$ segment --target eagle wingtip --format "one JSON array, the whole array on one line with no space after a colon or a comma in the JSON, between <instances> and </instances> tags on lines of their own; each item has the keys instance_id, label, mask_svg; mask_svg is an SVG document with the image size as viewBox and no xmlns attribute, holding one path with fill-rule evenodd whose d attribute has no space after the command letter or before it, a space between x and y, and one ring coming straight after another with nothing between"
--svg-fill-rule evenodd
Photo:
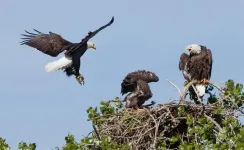
<instances>
[{"instance_id":1,"label":"eagle wingtip","mask_svg":"<svg viewBox=\"0 0 244 150\"><path fill-rule=\"evenodd\" d=\"M110 22L111 25L114 21L114 16L112 16L112 18Z\"/></svg>"}]
</instances>

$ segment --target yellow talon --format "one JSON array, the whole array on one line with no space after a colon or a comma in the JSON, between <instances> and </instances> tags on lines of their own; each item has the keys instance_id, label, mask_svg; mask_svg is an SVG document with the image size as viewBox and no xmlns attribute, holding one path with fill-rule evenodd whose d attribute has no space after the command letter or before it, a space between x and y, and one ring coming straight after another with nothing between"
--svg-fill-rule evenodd
<instances>
[{"instance_id":1,"label":"yellow talon","mask_svg":"<svg viewBox=\"0 0 244 150\"><path fill-rule=\"evenodd\" d=\"M83 85L82 84L84 85L85 84L83 75L79 74L80 75L76 76L76 80L80 83L79 84Z\"/></svg>"}]
</instances>

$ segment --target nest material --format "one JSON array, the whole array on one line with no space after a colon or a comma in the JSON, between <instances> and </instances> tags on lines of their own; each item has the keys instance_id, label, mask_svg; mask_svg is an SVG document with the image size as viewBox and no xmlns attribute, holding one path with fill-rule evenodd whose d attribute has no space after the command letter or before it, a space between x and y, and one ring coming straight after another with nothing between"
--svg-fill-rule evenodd
<instances>
[{"instance_id":1,"label":"nest material","mask_svg":"<svg viewBox=\"0 0 244 150\"><path fill-rule=\"evenodd\" d=\"M176 101L166 104L161 104L140 110L140 111L132 109L124 108L118 112L114 114L103 114L102 116L96 117L98 120L102 121L101 125L94 129L98 136L107 136L111 137L112 141L122 145L128 144L131 150L156 150L162 143L169 149L178 149L182 141L194 139L195 138L188 135L188 127L193 127L197 122L200 118L204 117L214 125L215 131L222 132L222 128L223 120L228 116L234 116L237 108L232 102L234 102L231 96L224 96L224 90L210 82L208 83L219 90L219 97L218 101L210 104L197 104L185 101L186 95L190 87L194 85L198 81L193 81L187 84L182 93L180 90L175 84L168 80L169 83L176 88L180 95L180 100ZM170 141L174 136L178 136L181 139L174 142ZM193 118L193 124L187 122L189 116ZM195 92L199 101L199 96L195 90ZM218 108L224 108L224 110L219 111Z\"/></svg>"},{"instance_id":2,"label":"nest material","mask_svg":"<svg viewBox=\"0 0 244 150\"><path fill-rule=\"evenodd\" d=\"M213 115L214 106L210 105L197 105L189 102L182 105L179 105L175 103L160 105L147 109L145 108L139 111L137 111L130 109L123 109L119 112L107 118L103 118L105 121L102 126L98 128L99 135L111 136L112 140L119 144L129 144L131 149L136 150L156 149L158 142L163 140L166 141L174 136L179 135L186 135L188 127L186 123L187 115L191 114L196 119L202 116L209 117L217 127L218 129L221 124L221 115ZM179 143L175 143L174 145L170 145L169 148L174 148L178 147Z\"/></svg>"}]
</instances>

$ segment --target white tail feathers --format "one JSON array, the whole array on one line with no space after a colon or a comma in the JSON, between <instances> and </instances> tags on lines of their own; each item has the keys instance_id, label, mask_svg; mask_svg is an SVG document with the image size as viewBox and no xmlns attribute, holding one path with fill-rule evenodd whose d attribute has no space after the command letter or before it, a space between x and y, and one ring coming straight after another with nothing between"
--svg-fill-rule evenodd
<instances>
[{"instance_id":1,"label":"white tail feathers","mask_svg":"<svg viewBox=\"0 0 244 150\"><path fill-rule=\"evenodd\" d=\"M64 56L65 57L63 57L56 61L51 62L47 64L46 64L45 68L46 72L50 72L55 71L57 70L66 68L71 66L72 65L72 61L71 57L70 59Z\"/></svg>"},{"instance_id":2,"label":"white tail feathers","mask_svg":"<svg viewBox=\"0 0 244 150\"><path fill-rule=\"evenodd\" d=\"M205 93L206 88L205 85L199 84L197 84L196 87L196 89L200 97L202 97Z\"/></svg>"}]
</instances>

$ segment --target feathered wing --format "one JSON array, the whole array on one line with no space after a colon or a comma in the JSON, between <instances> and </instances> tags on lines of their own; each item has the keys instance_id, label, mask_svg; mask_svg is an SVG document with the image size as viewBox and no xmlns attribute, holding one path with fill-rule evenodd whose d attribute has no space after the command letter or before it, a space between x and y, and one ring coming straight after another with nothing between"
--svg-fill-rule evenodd
<instances>
[{"instance_id":1,"label":"feathered wing","mask_svg":"<svg viewBox=\"0 0 244 150\"><path fill-rule=\"evenodd\" d=\"M213 61L212 54L210 49L205 50L207 51L207 55L209 62L208 60L209 64L208 75L208 80L210 80L212 71L212 67Z\"/></svg>"},{"instance_id":2,"label":"feathered wing","mask_svg":"<svg viewBox=\"0 0 244 150\"><path fill-rule=\"evenodd\" d=\"M27 31L24 31L28 34L20 34L25 37L22 38L20 38L24 40L21 43L21 45L25 45L24 44L37 49L38 50L44 53L53 57L56 57L71 45L72 45L72 43L64 39L58 34L51 32L48 33L50 34L45 34L40 32L35 29L33 30L37 32L38 33L31 33Z\"/></svg>"},{"instance_id":3,"label":"feathered wing","mask_svg":"<svg viewBox=\"0 0 244 150\"><path fill-rule=\"evenodd\" d=\"M126 76L121 84L121 91L122 95L128 92L130 92L134 91L136 86L137 86L137 81L140 80L141 80L147 83L154 82L158 82L159 80L158 76L154 73L149 71L141 70L137 70L139 71L132 72L130 73Z\"/></svg>"},{"instance_id":4,"label":"feathered wing","mask_svg":"<svg viewBox=\"0 0 244 150\"><path fill-rule=\"evenodd\" d=\"M141 94L138 95L138 100L139 98L138 103L139 107L143 105L145 102L145 101L149 100L152 96L153 95L151 91L150 87L148 83L142 80L138 80L137 83L137 92Z\"/></svg>"},{"instance_id":5,"label":"feathered wing","mask_svg":"<svg viewBox=\"0 0 244 150\"><path fill-rule=\"evenodd\" d=\"M179 68L180 71L182 71L184 78L188 81L192 80L191 79L191 75L189 73L188 68L188 64L190 59L189 55L185 54L187 53L182 53L180 57Z\"/></svg>"},{"instance_id":6,"label":"feathered wing","mask_svg":"<svg viewBox=\"0 0 244 150\"><path fill-rule=\"evenodd\" d=\"M87 43L87 41L93 37L99 32L109 26L114 22L114 17L112 17L112 20L111 18L110 22L96 30L92 32L90 31L86 37L82 39L82 41L78 44L77 45L75 48L73 48L66 52L67 56L68 55L78 49L83 45Z\"/></svg>"},{"instance_id":7,"label":"feathered wing","mask_svg":"<svg viewBox=\"0 0 244 150\"><path fill-rule=\"evenodd\" d=\"M210 80L211 76L212 69L212 65L213 61L211 51L205 47L202 47L202 50L200 54L192 56L190 59L189 69L190 75L191 73L192 80L196 80L200 81L205 78L206 79ZM196 88L199 93L198 93L201 98L205 93L206 87L207 86L202 84L198 84L197 83Z\"/></svg>"},{"instance_id":8,"label":"feathered wing","mask_svg":"<svg viewBox=\"0 0 244 150\"><path fill-rule=\"evenodd\" d=\"M126 108L132 108L141 107L145 102L145 101L149 100L152 96L152 93L149 86L147 82L144 81L139 79L138 81L137 79L137 84L135 89L129 94L125 97L126 104Z\"/></svg>"},{"instance_id":9,"label":"feathered wing","mask_svg":"<svg viewBox=\"0 0 244 150\"><path fill-rule=\"evenodd\" d=\"M141 70L137 70L139 71L132 72L127 75L124 80L129 80L131 79L138 80L140 79L148 83L152 82L156 82L160 80L159 79L158 76L154 73L150 71Z\"/></svg>"},{"instance_id":10,"label":"feathered wing","mask_svg":"<svg viewBox=\"0 0 244 150\"><path fill-rule=\"evenodd\" d=\"M209 80L210 80L212 69L212 55L210 50L205 48L206 49L202 49L201 53L197 55L192 56L190 59L189 67L189 71L191 75L192 79L199 80L199 81L205 78Z\"/></svg>"}]
</instances>

